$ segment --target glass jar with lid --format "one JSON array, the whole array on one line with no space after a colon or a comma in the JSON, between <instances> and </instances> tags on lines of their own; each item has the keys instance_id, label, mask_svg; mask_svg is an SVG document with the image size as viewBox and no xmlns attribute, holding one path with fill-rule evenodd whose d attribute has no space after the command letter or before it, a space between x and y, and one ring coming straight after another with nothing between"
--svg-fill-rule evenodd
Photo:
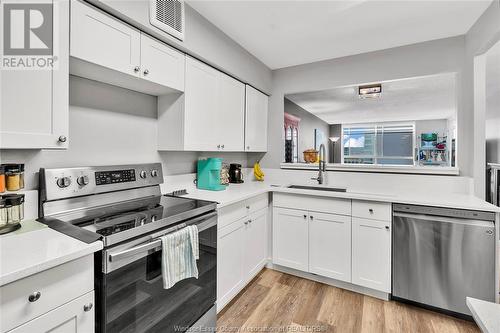
<instances>
[{"instance_id":1,"label":"glass jar with lid","mask_svg":"<svg viewBox=\"0 0 500 333\"><path fill-rule=\"evenodd\" d=\"M17 191L24 188L24 164L5 164L4 167L6 187L7 191Z\"/></svg>"}]
</instances>

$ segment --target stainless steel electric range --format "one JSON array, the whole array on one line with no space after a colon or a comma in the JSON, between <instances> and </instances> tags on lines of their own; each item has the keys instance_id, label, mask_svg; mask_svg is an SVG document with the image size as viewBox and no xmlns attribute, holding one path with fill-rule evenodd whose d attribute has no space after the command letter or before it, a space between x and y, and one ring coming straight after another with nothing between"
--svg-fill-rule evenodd
<instances>
[{"instance_id":1,"label":"stainless steel electric range","mask_svg":"<svg viewBox=\"0 0 500 333\"><path fill-rule=\"evenodd\" d=\"M41 169L39 174L40 180L40 192L39 220L54 229L88 243L98 240L103 240L104 250L95 254L96 326L96 332L182 332L190 329L210 330L215 326L217 223L216 203L171 196L161 196L160 185L163 181L161 164L66 168L62 169ZM161 270L161 236L192 224L198 226L200 255L198 263L199 279L192 278L181 281L169 289L163 289Z\"/></svg>"}]
</instances>

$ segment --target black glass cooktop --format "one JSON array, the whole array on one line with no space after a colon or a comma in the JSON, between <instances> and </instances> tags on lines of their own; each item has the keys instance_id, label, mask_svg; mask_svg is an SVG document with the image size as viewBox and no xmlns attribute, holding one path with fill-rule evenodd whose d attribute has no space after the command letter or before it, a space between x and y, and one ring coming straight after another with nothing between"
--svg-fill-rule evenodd
<instances>
[{"instance_id":1,"label":"black glass cooktop","mask_svg":"<svg viewBox=\"0 0 500 333\"><path fill-rule=\"evenodd\" d=\"M156 196L123 202L119 202L115 204L95 208L62 215L56 217L58 222L63 222L95 234L99 238L103 238L105 243L111 243L108 238L114 238L113 243L140 236L161 228L168 227L216 209L216 203L212 202L172 196ZM74 232L71 236L79 238Z\"/></svg>"}]
</instances>

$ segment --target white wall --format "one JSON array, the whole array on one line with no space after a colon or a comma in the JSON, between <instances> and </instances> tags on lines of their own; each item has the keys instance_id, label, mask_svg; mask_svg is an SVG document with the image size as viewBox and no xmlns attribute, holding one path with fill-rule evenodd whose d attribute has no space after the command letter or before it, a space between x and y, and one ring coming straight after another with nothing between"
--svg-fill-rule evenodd
<instances>
[{"instance_id":1,"label":"white wall","mask_svg":"<svg viewBox=\"0 0 500 333\"><path fill-rule=\"evenodd\" d=\"M268 152L262 160L262 165L268 168L278 168L282 159L284 146L282 130L283 124L284 94L331 89L335 87L429 75L456 72L458 89L461 89L465 42L464 36L454 37L352 56L286 68L273 71L273 85L270 99ZM458 99L459 142L464 142L471 139L472 123L464 121L472 111L463 108L462 101ZM459 161L464 161L460 166L462 175L472 175L471 150L459 147Z\"/></svg>"},{"instance_id":2,"label":"white wall","mask_svg":"<svg viewBox=\"0 0 500 333\"><path fill-rule=\"evenodd\" d=\"M122 18L143 30L179 49L212 65L266 93L271 91L271 70L223 32L188 5L185 5L185 40L181 41L172 37L149 23L149 0L89 0L94 4Z\"/></svg>"},{"instance_id":3,"label":"white wall","mask_svg":"<svg viewBox=\"0 0 500 333\"><path fill-rule=\"evenodd\" d=\"M303 151L307 149L314 149L315 139L315 129L321 129L327 138L329 135L329 125L325 122L302 108L291 101L285 98L284 105L284 111L300 118L298 139L299 141L298 148L298 152L299 162L303 162ZM327 152L328 155L328 147L325 147Z\"/></svg>"},{"instance_id":4,"label":"white wall","mask_svg":"<svg viewBox=\"0 0 500 333\"><path fill-rule=\"evenodd\" d=\"M485 59L479 58L497 42L500 41L500 0L494 0L489 7L472 27L465 36L465 54L463 94L464 109L474 111L467 114L466 122L474 124L471 135L468 142L461 142L461 150L464 144L467 145L467 149L472 151L471 161L473 161L472 174L474 178L474 192L477 197L485 198L486 157L485 138L485 112L484 101L474 100L474 94L476 89L485 90L478 85L484 86L485 75L479 71L484 71ZM485 99L484 95L480 98Z\"/></svg>"},{"instance_id":5,"label":"white wall","mask_svg":"<svg viewBox=\"0 0 500 333\"><path fill-rule=\"evenodd\" d=\"M70 91L69 132L70 144L68 150L0 150L2 163L16 162L26 164L26 188L33 189L37 187L36 172L41 168L125 164L156 162L163 162L163 171L167 175L195 172L195 163L198 157L213 156L222 157L228 161L247 165L247 153L221 153L173 152L157 152L157 132L163 129L157 127L157 98L152 96L81 78L70 76Z\"/></svg>"}]
</instances>

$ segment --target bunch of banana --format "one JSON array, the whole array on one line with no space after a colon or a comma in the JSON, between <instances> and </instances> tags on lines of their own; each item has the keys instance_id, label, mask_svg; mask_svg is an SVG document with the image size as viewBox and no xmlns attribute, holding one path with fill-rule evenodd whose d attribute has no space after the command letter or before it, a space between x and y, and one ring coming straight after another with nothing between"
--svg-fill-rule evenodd
<instances>
[{"instance_id":1,"label":"bunch of banana","mask_svg":"<svg viewBox=\"0 0 500 333\"><path fill-rule=\"evenodd\" d=\"M261 168L258 162L257 161L254 165L253 169L256 180L260 181L264 181L264 174L261 169Z\"/></svg>"}]
</instances>

